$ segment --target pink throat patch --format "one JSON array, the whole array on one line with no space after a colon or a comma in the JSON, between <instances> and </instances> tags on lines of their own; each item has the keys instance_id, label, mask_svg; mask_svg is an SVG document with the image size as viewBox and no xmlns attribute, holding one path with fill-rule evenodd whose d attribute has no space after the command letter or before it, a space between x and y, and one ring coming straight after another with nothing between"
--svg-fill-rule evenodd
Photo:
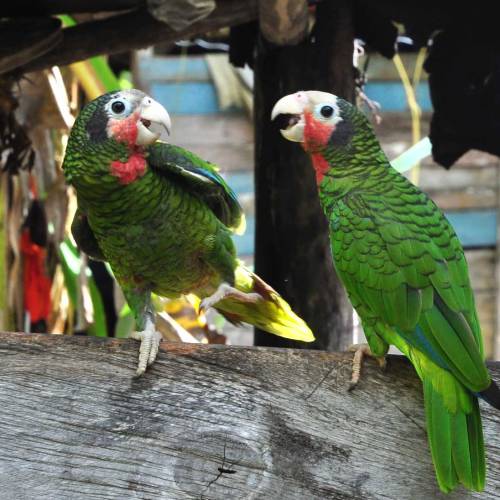
<instances>
[{"instance_id":1,"label":"pink throat patch","mask_svg":"<svg viewBox=\"0 0 500 500\"><path fill-rule=\"evenodd\" d=\"M323 179L326 172L329 170L330 166L327 161L321 153L312 153L311 156L312 162L316 175L316 182L318 186Z\"/></svg>"},{"instance_id":2,"label":"pink throat patch","mask_svg":"<svg viewBox=\"0 0 500 500\"><path fill-rule=\"evenodd\" d=\"M142 152L143 151L135 151L129 158L127 162L115 161L111 162L111 174L116 177L117 177L120 183L126 185L131 183L145 174L146 170L146 161Z\"/></svg>"},{"instance_id":3,"label":"pink throat patch","mask_svg":"<svg viewBox=\"0 0 500 500\"><path fill-rule=\"evenodd\" d=\"M314 119L311 112L305 112L304 115L305 122L304 131L304 140L303 144L304 150L311 155L312 163L316 173L316 180L318 186L323 179L325 174L330 168L328 162L324 157L322 152L335 130L335 125L327 124Z\"/></svg>"},{"instance_id":4,"label":"pink throat patch","mask_svg":"<svg viewBox=\"0 0 500 500\"><path fill-rule=\"evenodd\" d=\"M146 162L142 148L137 147L136 143L138 134L137 121L139 117L139 113L135 111L130 117L123 120L110 119L108 127L112 136L115 140L126 144L130 150L131 154L126 162L112 161L110 171L112 175L118 178L120 184L126 185L131 183L143 176L146 170Z\"/></svg>"},{"instance_id":5,"label":"pink throat patch","mask_svg":"<svg viewBox=\"0 0 500 500\"><path fill-rule=\"evenodd\" d=\"M136 142L138 134L137 123L138 118L139 120L139 112L135 112L129 117L125 119L121 120L114 119L110 119L108 127L111 134L118 142L126 143L131 148L135 147Z\"/></svg>"},{"instance_id":6,"label":"pink throat patch","mask_svg":"<svg viewBox=\"0 0 500 500\"><path fill-rule=\"evenodd\" d=\"M304 130L304 147L306 151L312 153L322 149L326 146L332 134L335 130L335 125L324 123L315 119L310 112L304 112L304 119L305 123Z\"/></svg>"}]
</instances>

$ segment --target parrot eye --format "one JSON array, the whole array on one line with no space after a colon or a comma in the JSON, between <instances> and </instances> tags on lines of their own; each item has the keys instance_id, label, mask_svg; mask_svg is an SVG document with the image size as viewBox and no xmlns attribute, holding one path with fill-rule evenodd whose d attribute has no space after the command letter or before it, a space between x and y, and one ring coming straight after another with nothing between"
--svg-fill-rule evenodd
<instances>
[{"instance_id":1,"label":"parrot eye","mask_svg":"<svg viewBox=\"0 0 500 500\"><path fill-rule=\"evenodd\" d=\"M320 114L325 118L330 118L333 114L334 110L333 107L326 105L324 106L322 106L320 110Z\"/></svg>"},{"instance_id":2,"label":"parrot eye","mask_svg":"<svg viewBox=\"0 0 500 500\"><path fill-rule=\"evenodd\" d=\"M319 119L324 121L328 121L333 120L337 117L339 112L335 104L326 103L322 103L315 106L314 111L315 116Z\"/></svg>"},{"instance_id":3,"label":"parrot eye","mask_svg":"<svg viewBox=\"0 0 500 500\"><path fill-rule=\"evenodd\" d=\"M116 98L109 103L107 108L110 112L116 118L122 118L129 115L132 110L132 105L128 100L120 98Z\"/></svg>"},{"instance_id":4,"label":"parrot eye","mask_svg":"<svg viewBox=\"0 0 500 500\"><path fill-rule=\"evenodd\" d=\"M125 104L121 101L116 101L112 104L111 108L113 112L117 114L121 114L125 109Z\"/></svg>"}]
</instances>

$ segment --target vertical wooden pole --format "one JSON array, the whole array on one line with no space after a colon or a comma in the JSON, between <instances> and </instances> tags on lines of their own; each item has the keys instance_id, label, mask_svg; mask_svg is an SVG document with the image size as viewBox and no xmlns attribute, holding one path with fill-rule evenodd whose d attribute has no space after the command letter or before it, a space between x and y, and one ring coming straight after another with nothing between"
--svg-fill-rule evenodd
<instances>
[{"instance_id":1,"label":"vertical wooden pole","mask_svg":"<svg viewBox=\"0 0 500 500\"><path fill-rule=\"evenodd\" d=\"M341 285L333 270L329 243L327 223L319 204L313 171L308 158L299 146L283 139L270 119L271 110L276 101L284 95L301 90L322 90L334 93L352 101L354 97L354 83L352 67L353 47L353 32L349 2L326 0L317 6L316 24L313 35L298 45L279 47L269 44L261 36L258 43L255 70L255 134L256 238L255 257L256 271L288 300L295 311L307 321L318 339L312 347L330 350L340 350L352 342L352 311ZM273 336L256 330L255 343L261 345L311 348L311 346Z\"/></svg>"}]
</instances>

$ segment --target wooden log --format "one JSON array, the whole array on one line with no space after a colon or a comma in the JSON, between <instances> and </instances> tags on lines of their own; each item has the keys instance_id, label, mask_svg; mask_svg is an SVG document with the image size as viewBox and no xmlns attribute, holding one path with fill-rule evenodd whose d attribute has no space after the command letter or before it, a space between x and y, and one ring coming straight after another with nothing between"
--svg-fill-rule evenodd
<instances>
[{"instance_id":1,"label":"wooden log","mask_svg":"<svg viewBox=\"0 0 500 500\"><path fill-rule=\"evenodd\" d=\"M31 0L16 0L16 2L3 2L0 6L0 17L15 17L20 16L24 17L28 16L32 17L59 14L90 13L110 12L134 9L146 4L146 0L41 0L34 2Z\"/></svg>"},{"instance_id":2,"label":"wooden log","mask_svg":"<svg viewBox=\"0 0 500 500\"><path fill-rule=\"evenodd\" d=\"M329 0L317 5L316 25L313 37L295 46L277 47L268 43L262 38L257 46L254 93L256 230L255 249L256 272L281 293L296 311L310 326L317 338L314 347L329 350L342 350L352 343L352 310L343 289L333 270L327 223L319 203L313 168L308 157L299 146L283 139L276 125L270 122L271 109L280 97L297 91L315 89L334 93L352 101L354 97L354 84L352 67L353 35L350 3L345 1L336 2ZM293 347L311 347L267 334L256 330L255 341L257 345Z\"/></svg>"},{"instance_id":3,"label":"wooden log","mask_svg":"<svg viewBox=\"0 0 500 500\"><path fill-rule=\"evenodd\" d=\"M487 485L484 494L457 492L447 496L438 493L426 437L421 385L408 363L402 357L390 357L388 370L383 374L371 359L366 362L359 387L350 394L346 390L350 374L351 354L291 350L163 343L156 364L140 379L133 378L138 348L137 342L94 338L0 333L0 450L0 489L3 498L113 499L140 498L172 500L194 498L215 500L276 498L296 500L351 499L494 499L500 488L500 413L481 402L488 459ZM495 379L500 379L500 363L489 364Z\"/></svg>"},{"instance_id":4,"label":"wooden log","mask_svg":"<svg viewBox=\"0 0 500 500\"><path fill-rule=\"evenodd\" d=\"M60 66L83 60L96 55L117 53L146 47L160 43L166 44L225 27L240 24L256 18L257 14L256 0L250 0L243 2L236 0L218 0L216 9L206 18L189 26L184 30L175 31L163 23L155 19L145 10L140 10L114 16L101 20L84 23L63 30L64 40L60 45L42 57L16 70L16 74L45 69L56 65Z\"/></svg>"}]
</instances>

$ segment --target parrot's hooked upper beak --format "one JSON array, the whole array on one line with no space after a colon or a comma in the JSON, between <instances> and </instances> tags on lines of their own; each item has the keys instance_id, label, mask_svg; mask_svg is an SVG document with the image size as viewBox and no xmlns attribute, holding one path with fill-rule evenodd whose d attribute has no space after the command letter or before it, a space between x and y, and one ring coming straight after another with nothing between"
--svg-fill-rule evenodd
<instances>
[{"instance_id":1,"label":"parrot's hooked upper beak","mask_svg":"<svg viewBox=\"0 0 500 500\"><path fill-rule=\"evenodd\" d=\"M137 125L138 133L136 143L137 145L144 146L151 144L159 139L161 134L162 128L166 129L167 135L170 134L171 126L170 116L164 107L159 103L148 96L145 96L142 100L140 105L139 118Z\"/></svg>"},{"instance_id":2,"label":"parrot's hooked upper beak","mask_svg":"<svg viewBox=\"0 0 500 500\"><path fill-rule=\"evenodd\" d=\"M298 93L288 95L280 99L273 108L271 118L273 121L279 118L280 133L287 139L294 142L302 142L303 138L305 122L304 117L304 111L308 108L309 100L306 92L296 92Z\"/></svg>"}]
</instances>

